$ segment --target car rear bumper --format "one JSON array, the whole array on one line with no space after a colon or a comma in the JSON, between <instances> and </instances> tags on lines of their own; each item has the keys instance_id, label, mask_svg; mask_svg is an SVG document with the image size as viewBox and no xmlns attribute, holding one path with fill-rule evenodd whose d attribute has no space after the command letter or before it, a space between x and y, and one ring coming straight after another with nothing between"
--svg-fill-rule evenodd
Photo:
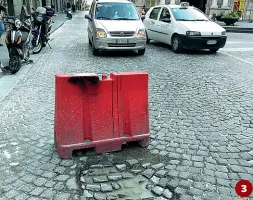
<instances>
[{"instance_id":1,"label":"car rear bumper","mask_svg":"<svg viewBox=\"0 0 253 200\"><path fill-rule=\"evenodd\" d=\"M216 36L211 37L197 36L192 36L180 35L183 47L183 48L188 49L215 49L222 48L225 46L227 37L225 36ZM215 40L216 42L216 44L207 44L208 40L209 42L211 40Z\"/></svg>"},{"instance_id":2,"label":"car rear bumper","mask_svg":"<svg viewBox=\"0 0 253 200\"><path fill-rule=\"evenodd\" d=\"M123 39L121 38L98 38L94 40L94 44L95 48L99 50L114 51L122 50L123 51L139 50L147 48L146 47L146 38L124 38L129 40L127 42L123 44L116 43L116 39L121 40Z\"/></svg>"}]
</instances>

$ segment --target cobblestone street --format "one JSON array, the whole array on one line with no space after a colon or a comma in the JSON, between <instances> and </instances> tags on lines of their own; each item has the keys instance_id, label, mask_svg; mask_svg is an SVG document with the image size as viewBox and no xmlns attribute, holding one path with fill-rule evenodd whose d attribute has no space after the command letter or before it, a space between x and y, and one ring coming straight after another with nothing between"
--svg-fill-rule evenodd
<instances>
[{"instance_id":1,"label":"cobblestone street","mask_svg":"<svg viewBox=\"0 0 253 200\"><path fill-rule=\"evenodd\" d=\"M94 57L88 43L87 30L87 21L84 17L85 13L80 12L51 35L52 40L50 44L53 49L46 47L39 55L33 55L34 64L22 67L19 73L26 69L26 75L22 77L11 92L0 103L0 200L10 199L23 200L49 199L62 200L106 199L123 199L134 199L138 197L144 199L151 197L155 199L206 200L233 200L240 199L235 192L234 187L239 180L246 179L253 183L253 50L252 46L253 35L229 33L226 48L222 49L216 54L212 54L208 51L192 51L179 54L174 54L170 48L152 41L147 47L145 55L141 56L129 52L122 55L118 53L108 53L104 55ZM141 148L137 145L123 147L122 151L118 152L95 155L93 151L76 151L71 160L61 160L56 152L54 144L54 100L55 74L92 72L100 75L125 71L147 71L149 75L149 97L151 140L148 148ZM131 196L132 190L125 189L134 187L136 196ZM94 172L98 169L105 169L102 174ZM121 187L120 194L112 193ZM147 196L141 196L140 191L144 191ZM5 76L0 79L0 85L4 86L2 81ZM150 185L142 189L142 184Z\"/></svg>"}]
</instances>

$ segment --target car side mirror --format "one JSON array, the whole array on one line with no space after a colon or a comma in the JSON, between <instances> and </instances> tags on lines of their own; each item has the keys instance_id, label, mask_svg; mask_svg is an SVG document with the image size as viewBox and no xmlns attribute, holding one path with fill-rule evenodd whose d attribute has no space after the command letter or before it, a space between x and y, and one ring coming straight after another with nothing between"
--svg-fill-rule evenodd
<instances>
[{"instance_id":1,"label":"car side mirror","mask_svg":"<svg viewBox=\"0 0 253 200\"><path fill-rule=\"evenodd\" d=\"M86 14L85 17L87 19L91 21L92 21L92 20L91 16Z\"/></svg>"},{"instance_id":2,"label":"car side mirror","mask_svg":"<svg viewBox=\"0 0 253 200\"><path fill-rule=\"evenodd\" d=\"M165 19L160 20L166 23L170 23L171 21L171 19L167 18L163 18Z\"/></svg>"},{"instance_id":3,"label":"car side mirror","mask_svg":"<svg viewBox=\"0 0 253 200\"><path fill-rule=\"evenodd\" d=\"M145 18L145 16L141 16L141 17L142 22Z\"/></svg>"}]
</instances>

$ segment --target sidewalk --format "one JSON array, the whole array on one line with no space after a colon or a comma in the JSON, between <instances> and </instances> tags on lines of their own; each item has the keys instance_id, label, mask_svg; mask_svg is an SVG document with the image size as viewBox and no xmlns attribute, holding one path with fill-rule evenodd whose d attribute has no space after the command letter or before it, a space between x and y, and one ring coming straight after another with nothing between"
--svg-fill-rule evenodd
<instances>
[{"instance_id":1,"label":"sidewalk","mask_svg":"<svg viewBox=\"0 0 253 200\"><path fill-rule=\"evenodd\" d=\"M0 47L0 60L3 64L4 66L8 65L8 61L9 59L8 55L8 51L5 44L5 38L6 34L4 32L2 36L2 41L4 45L3 47ZM67 19L66 18L66 14L62 13L58 14L52 18L54 22L52 26L52 32L53 32L59 28L61 26L62 26ZM2 74L1 72L0 75L0 79L2 75Z\"/></svg>"},{"instance_id":2,"label":"sidewalk","mask_svg":"<svg viewBox=\"0 0 253 200\"><path fill-rule=\"evenodd\" d=\"M234 25L226 26L225 23L221 22L215 22L220 25L224 28L225 28L227 32L242 33L253 33L253 23L249 23L248 21L238 21L240 22L236 22Z\"/></svg>"}]
</instances>

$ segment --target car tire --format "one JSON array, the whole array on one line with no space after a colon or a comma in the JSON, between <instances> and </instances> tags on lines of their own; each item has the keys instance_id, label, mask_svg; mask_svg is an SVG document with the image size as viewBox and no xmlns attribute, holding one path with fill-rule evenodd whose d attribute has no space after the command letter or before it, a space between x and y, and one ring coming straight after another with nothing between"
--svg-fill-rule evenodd
<instances>
[{"instance_id":1,"label":"car tire","mask_svg":"<svg viewBox=\"0 0 253 200\"><path fill-rule=\"evenodd\" d=\"M140 49L142 50L138 50L138 55L144 55L145 53L145 49Z\"/></svg>"},{"instance_id":2,"label":"car tire","mask_svg":"<svg viewBox=\"0 0 253 200\"><path fill-rule=\"evenodd\" d=\"M211 53L218 53L216 52L220 49L209 49Z\"/></svg>"},{"instance_id":3,"label":"car tire","mask_svg":"<svg viewBox=\"0 0 253 200\"><path fill-rule=\"evenodd\" d=\"M183 49L182 43L180 37L178 35L174 35L172 38L171 43L172 49L174 53L180 53Z\"/></svg>"},{"instance_id":4,"label":"car tire","mask_svg":"<svg viewBox=\"0 0 253 200\"><path fill-rule=\"evenodd\" d=\"M95 47L93 42L92 45L92 49L93 55L96 55L94 56L98 55L98 51Z\"/></svg>"}]
</instances>

